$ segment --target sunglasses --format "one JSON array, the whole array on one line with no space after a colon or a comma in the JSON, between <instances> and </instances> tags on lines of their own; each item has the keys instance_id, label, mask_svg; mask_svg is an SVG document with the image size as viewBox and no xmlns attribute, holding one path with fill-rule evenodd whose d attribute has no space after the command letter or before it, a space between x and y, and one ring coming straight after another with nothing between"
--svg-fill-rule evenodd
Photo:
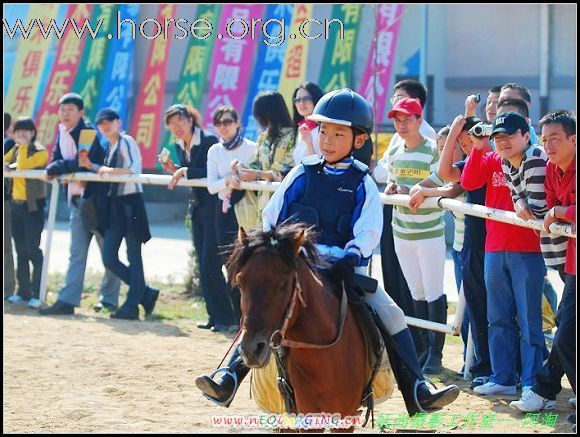
<instances>
[{"instance_id":1,"label":"sunglasses","mask_svg":"<svg viewBox=\"0 0 580 437\"><path fill-rule=\"evenodd\" d=\"M306 96L302 97L295 97L293 100L293 102L297 104L297 103L304 102L304 103L308 102L312 102L313 100L311 96Z\"/></svg>"},{"instance_id":2,"label":"sunglasses","mask_svg":"<svg viewBox=\"0 0 580 437\"><path fill-rule=\"evenodd\" d=\"M232 119L223 119L225 120L218 121L214 123L214 126L217 127L221 127L222 125L225 127L227 127L234 123L234 120Z\"/></svg>"}]
</instances>

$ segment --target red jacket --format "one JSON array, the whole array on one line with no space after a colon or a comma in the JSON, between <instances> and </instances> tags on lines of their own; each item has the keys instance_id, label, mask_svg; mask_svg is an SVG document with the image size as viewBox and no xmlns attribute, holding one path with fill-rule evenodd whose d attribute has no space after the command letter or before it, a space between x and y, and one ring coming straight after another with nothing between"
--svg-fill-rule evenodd
<instances>
[{"instance_id":1,"label":"red jacket","mask_svg":"<svg viewBox=\"0 0 580 437\"><path fill-rule=\"evenodd\" d=\"M576 224L576 160L575 157L573 161L564 173L554 162L549 161L546 168L546 177L545 181L546 199L548 210L555 206L564 206L568 207L566 211L566 221ZM565 267L565 273L572 275L576 275L575 253L576 247L576 238L568 238L567 253Z\"/></svg>"},{"instance_id":2,"label":"red jacket","mask_svg":"<svg viewBox=\"0 0 580 437\"><path fill-rule=\"evenodd\" d=\"M481 150L473 148L461 176L461 186L466 190L475 190L487 184L485 206L508 211L515 211L511 195L501 164L501 159L495 151L485 153ZM513 252L535 252L540 253L540 244L539 231L514 225L507 224L493 220L486 219L486 228L487 232L485 248L486 252L508 251Z\"/></svg>"}]
</instances>

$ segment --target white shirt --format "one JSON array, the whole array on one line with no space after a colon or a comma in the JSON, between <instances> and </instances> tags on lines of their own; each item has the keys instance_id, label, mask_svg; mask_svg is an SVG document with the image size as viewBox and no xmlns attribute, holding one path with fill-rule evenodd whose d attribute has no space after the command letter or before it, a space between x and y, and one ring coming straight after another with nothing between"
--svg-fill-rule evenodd
<instances>
[{"instance_id":1,"label":"white shirt","mask_svg":"<svg viewBox=\"0 0 580 437\"><path fill-rule=\"evenodd\" d=\"M297 135L297 139L295 148L293 152L293 157L295 165L300 164L305 157L309 156L308 149L306 143L302 139L299 133ZM317 125L311 132L313 147L315 152L318 156L322 156L321 153L319 143L319 132L320 128Z\"/></svg>"},{"instance_id":2,"label":"white shirt","mask_svg":"<svg viewBox=\"0 0 580 437\"><path fill-rule=\"evenodd\" d=\"M121 133L118 141L109 146L105 162L105 164L109 166L114 155L117 151L117 161L114 168L127 168L131 170L132 174L137 175L142 174L142 160L139 147L135 140L129 135ZM131 194L138 192L143 192L142 185L141 183L130 182L126 183L113 184L118 186L118 190L117 192L119 196Z\"/></svg>"},{"instance_id":3,"label":"white shirt","mask_svg":"<svg viewBox=\"0 0 580 437\"><path fill-rule=\"evenodd\" d=\"M241 145L235 149L231 150L227 150L220 141L209 148L207 158L207 180L208 184L207 188L210 194L217 194L220 199L224 200L229 189L226 187L225 178L233 173L230 168L231 163L234 159L238 159L246 168L252 160L256 153L257 147L255 142L244 138Z\"/></svg>"},{"instance_id":4,"label":"white shirt","mask_svg":"<svg viewBox=\"0 0 580 437\"><path fill-rule=\"evenodd\" d=\"M384 153L383 158L380 160L378 162L374 169L373 174L375 180L380 183L388 183L388 151L398 143L405 141L400 137L398 133L395 133L391 140L387 149ZM423 120L420 126L420 133L425 137L436 141L437 134L435 130L424 120Z\"/></svg>"}]
</instances>

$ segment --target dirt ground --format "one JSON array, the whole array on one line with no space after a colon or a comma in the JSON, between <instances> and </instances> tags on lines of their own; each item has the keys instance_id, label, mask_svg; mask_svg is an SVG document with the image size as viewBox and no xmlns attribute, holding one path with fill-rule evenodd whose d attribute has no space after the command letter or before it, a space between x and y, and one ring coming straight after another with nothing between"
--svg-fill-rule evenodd
<instances>
[{"instance_id":1,"label":"dirt ground","mask_svg":"<svg viewBox=\"0 0 580 437\"><path fill-rule=\"evenodd\" d=\"M81 309L73 316L43 317L21 304L5 304L3 325L4 329L4 397L3 432L8 433L173 433L243 432L243 430L212 427L211 416L246 416L260 414L249 394L249 377L244 382L230 409L219 408L200 395L194 384L195 376L209 371L216 366L230 344L232 337L195 328L193 321L142 321L138 322L111 320L88 309ZM567 401L573 394L566 380L555 413L559 415L553 427L542 423L554 418L545 414L528 418L511 410L508 405L512 399L476 397L464 381L454 374L462 365L462 347L458 339L451 339L445 344L444 363L447 370L438 378L441 382L458 384L462 391L457 400L437 415L430 415L414 422L405 420L403 400L396 388L393 398L375 407L375 420L387 426L385 432L416 430L459 433L572 432L565 417L571 412ZM380 432L368 427L357 432Z\"/></svg>"}]
</instances>

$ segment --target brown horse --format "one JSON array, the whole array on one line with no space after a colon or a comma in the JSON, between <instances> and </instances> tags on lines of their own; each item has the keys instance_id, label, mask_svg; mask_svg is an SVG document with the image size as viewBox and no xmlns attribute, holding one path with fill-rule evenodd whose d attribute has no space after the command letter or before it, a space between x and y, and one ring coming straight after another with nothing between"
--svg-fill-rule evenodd
<instances>
[{"instance_id":1,"label":"brown horse","mask_svg":"<svg viewBox=\"0 0 580 437\"><path fill-rule=\"evenodd\" d=\"M289 347L287 369L290 382L294 389L297 413L310 414L320 413L339 414L343 417L356 415L367 380L368 360L362 333L350 308L346 308L346 316L341 318L341 306L347 306L318 275L315 268L316 252L313 241L313 232L299 224L284 224L270 231L255 230L247 234L241 228L227 266L231 282L240 286L241 294L242 330L239 350L245 364L252 368L261 368L268 363L273 348L279 344Z\"/></svg>"}]
</instances>

